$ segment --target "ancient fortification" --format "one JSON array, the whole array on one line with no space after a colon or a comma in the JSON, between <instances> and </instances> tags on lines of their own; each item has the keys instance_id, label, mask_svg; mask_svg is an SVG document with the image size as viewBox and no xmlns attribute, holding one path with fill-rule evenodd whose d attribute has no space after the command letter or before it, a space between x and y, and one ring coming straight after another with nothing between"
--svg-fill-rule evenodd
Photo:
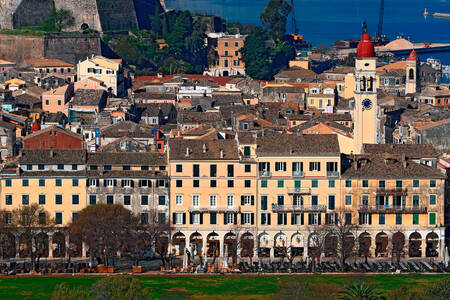
<instances>
[{"instance_id":1,"label":"ancient fortification","mask_svg":"<svg viewBox=\"0 0 450 300\"><path fill-rule=\"evenodd\" d=\"M165 10L165 0L0 0L0 29L12 29L27 26L36 26L41 25L44 19L47 18L50 12L53 8L70 10L75 18L75 25L67 30L79 30L82 24L87 24L90 28L98 31L123 30L138 28L143 29L148 28L149 24L149 16L154 15L156 9Z\"/></svg>"}]
</instances>

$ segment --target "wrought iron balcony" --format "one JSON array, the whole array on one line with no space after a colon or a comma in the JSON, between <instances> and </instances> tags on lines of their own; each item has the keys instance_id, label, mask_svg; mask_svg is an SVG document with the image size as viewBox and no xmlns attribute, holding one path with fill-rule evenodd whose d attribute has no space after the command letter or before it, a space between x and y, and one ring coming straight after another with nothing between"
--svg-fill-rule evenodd
<instances>
[{"instance_id":1,"label":"wrought iron balcony","mask_svg":"<svg viewBox=\"0 0 450 300\"><path fill-rule=\"evenodd\" d=\"M262 177L271 177L271 172L269 171L259 171L259 176Z\"/></svg>"},{"instance_id":2,"label":"wrought iron balcony","mask_svg":"<svg viewBox=\"0 0 450 300\"><path fill-rule=\"evenodd\" d=\"M326 206L324 205L284 205L272 204L272 211L277 212L325 212L326 210Z\"/></svg>"},{"instance_id":3,"label":"wrought iron balcony","mask_svg":"<svg viewBox=\"0 0 450 300\"><path fill-rule=\"evenodd\" d=\"M304 172L302 171L293 171L292 173L292 177L304 177Z\"/></svg>"},{"instance_id":4,"label":"wrought iron balcony","mask_svg":"<svg viewBox=\"0 0 450 300\"><path fill-rule=\"evenodd\" d=\"M192 206L188 208L189 213L190 212L240 212L240 207L194 207Z\"/></svg>"},{"instance_id":5,"label":"wrought iron balcony","mask_svg":"<svg viewBox=\"0 0 450 300\"><path fill-rule=\"evenodd\" d=\"M327 171L327 177L331 177L336 178L334 177L339 177L339 172L337 171Z\"/></svg>"},{"instance_id":6,"label":"wrought iron balcony","mask_svg":"<svg viewBox=\"0 0 450 300\"><path fill-rule=\"evenodd\" d=\"M359 213L360 212L375 213L384 213L388 214L401 213L408 213L412 214L413 213L426 214L427 212L427 207L421 206L403 206L381 205L361 205L358 208Z\"/></svg>"},{"instance_id":7,"label":"wrought iron balcony","mask_svg":"<svg viewBox=\"0 0 450 300\"><path fill-rule=\"evenodd\" d=\"M404 187L389 187L385 188L378 188L377 191L378 194L389 194L402 195L406 195L408 191L408 188Z\"/></svg>"},{"instance_id":8,"label":"wrought iron balcony","mask_svg":"<svg viewBox=\"0 0 450 300\"><path fill-rule=\"evenodd\" d=\"M288 188L287 190L288 194L309 194L311 193L311 189L309 188L293 187L295 188Z\"/></svg>"}]
</instances>

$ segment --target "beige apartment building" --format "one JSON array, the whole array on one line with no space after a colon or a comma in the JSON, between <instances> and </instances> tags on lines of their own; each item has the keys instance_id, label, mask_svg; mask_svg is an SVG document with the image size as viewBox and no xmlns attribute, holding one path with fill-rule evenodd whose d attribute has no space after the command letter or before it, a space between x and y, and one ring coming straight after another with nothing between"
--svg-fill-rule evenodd
<instances>
[{"instance_id":1,"label":"beige apartment building","mask_svg":"<svg viewBox=\"0 0 450 300\"><path fill-rule=\"evenodd\" d=\"M102 56L93 56L83 61L79 62L77 66L77 81L83 81L89 78L92 80L92 78L102 82L103 85L107 87L110 92L114 95L120 97L124 95L125 91L125 84L124 73L121 59L112 59L106 58Z\"/></svg>"},{"instance_id":2,"label":"beige apartment building","mask_svg":"<svg viewBox=\"0 0 450 300\"><path fill-rule=\"evenodd\" d=\"M207 71L208 75L215 76L225 76L245 75L245 63L241 60L242 56L240 50L244 45L246 36L238 34L236 35L231 35L223 33L212 33L208 35L208 39L210 46L210 52L213 54L209 62L209 71Z\"/></svg>"}]
</instances>

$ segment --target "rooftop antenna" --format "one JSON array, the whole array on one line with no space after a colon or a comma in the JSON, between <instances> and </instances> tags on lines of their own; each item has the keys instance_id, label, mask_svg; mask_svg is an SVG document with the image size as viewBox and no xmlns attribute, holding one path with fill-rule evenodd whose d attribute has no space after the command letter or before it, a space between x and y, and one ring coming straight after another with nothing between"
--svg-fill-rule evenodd
<instances>
[{"instance_id":1,"label":"rooftop antenna","mask_svg":"<svg viewBox=\"0 0 450 300\"><path fill-rule=\"evenodd\" d=\"M365 19L362 24L362 31L363 33L367 33L367 23Z\"/></svg>"},{"instance_id":2,"label":"rooftop antenna","mask_svg":"<svg viewBox=\"0 0 450 300\"><path fill-rule=\"evenodd\" d=\"M380 38L382 37L383 17L384 19L384 0L381 0L379 16L379 21L378 26L377 37Z\"/></svg>"},{"instance_id":3,"label":"rooftop antenna","mask_svg":"<svg viewBox=\"0 0 450 300\"><path fill-rule=\"evenodd\" d=\"M294 0L291 0L291 4L292 12L291 11L292 16L290 17L292 17L292 21L290 22L292 22L291 27L292 25L292 33L296 35L298 34L298 30L295 14L294 4Z\"/></svg>"}]
</instances>

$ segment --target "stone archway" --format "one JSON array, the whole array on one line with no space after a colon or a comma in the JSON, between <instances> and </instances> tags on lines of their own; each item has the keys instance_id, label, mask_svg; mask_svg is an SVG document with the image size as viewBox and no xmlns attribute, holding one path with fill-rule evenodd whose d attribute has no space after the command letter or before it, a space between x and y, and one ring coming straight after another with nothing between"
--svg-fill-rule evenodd
<instances>
[{"instance_id":1,"label":"stone archway","mask_svg":"<svg viewBox=\"0 0 450 300\"><path fill-rule=\"evenodd\" d=\"M326 257L336 257L337 255L338 238L337 237L334 233L329 233L325 236L324 245L324 253Z\"/></svg>"},{"instance_id":2,"label":"stone archway","mask_svg":"<svg viewBox=\"0 0 450 300\"><path fill-rule=\"evenodd\" d=\"M370 256L371 238L370 234L366 232L364 232L360 234L358 239L359 247L358 255L362 257L368 257Z\"/></svg>"},{"instance_id":3,"label":"stone archway","mask_svg":"<svg viewBox=\"0 0 450 300\"><path fill-rule=\"evenodd\" d=\"M175 254L176 255L183 255L185 250L186 244L186 238L184 234L180 232L178 232L173 235L172 242L173 251Z\"/></svg>"},{"instance_id":4,"label":"stone archway","mask_svg":"<svg viewBox=\"0 0 450 300\"><path fill-rule=\"evenodd\" d=\"M308 238L308 256L314 258L320 258L322 251L322 247L320 237L317 233L314 232L310 234Z\"/></svg>"},{"instance_id":5,"label":"stone archway","mask_svg":"<svg viewBox=\"0 0 450 300\"><path fill-rule=\"evenodd\" d=\"M344 252L346 257L351 257L354 255L355 251L355 237L352 232L347 232L344 237L344 243L342 246L343 254Z\"/></svg>"},{"instance_id":6,"label":"stone archway","mask_svg":"<svg viewBox=\"0 0 450 300\"><path fill-rule=\"evenodd\" d=\"M9 232L5 232L0 234L0 241L3 243L0 245L1 249L1 253L2 257L1 258L5 259L14 258L16 255L16 239L14 235Z\"/></svg>"},{"instance_id":7,"label":"stone archway","mask_svg":"<svg viewBox=\"0 0 450 300\"><path fill-rule=\"evenodd\" d=\"M291 238L291 253L293 257L299 256L303 256L304 250L304 241L303 237L301 233L297 232L298 233L293 234Z\"/></svg>"},{"instance_id":8,"label":"stone archway","mask_svg":"<svg viewBox=\"0 0 450 300\"><path fill-rule=\"evenodd\" d=\"M48 257L49 255L49 238L47 234L48 233L41 232L35 236L35 245L36 253L38 257Z\"/></svg>"},{"instance_id":9,"label":"stone archway","mask_svg":"<svg viewBox=\"0 0 450 300\"><path fill-rule=\"evenodd\" d=\"M399 232L394 233L392 237L392 256L397 258L397 261L399 261L400 257L402 257L405 253L405 236L402 232L398 231Z\"/></svg>"},{"instance_id":10,"label":"stone archway","mask_svg":"<svg viewBox=\"0 0 450 300\"><path fill-rule=\"evenodd\" d=\"M241 253L241 257L253 257L254 241L254 235L249 232L245 232L241 237L240 241Z\"/></svg>"},{"instance_id":11,"label":"stone archway","mask_svg":"<svg viewBox=\"0 0 450 300\"><path fill-rule=\"evenodd\" d=\"M190 248L191 246L192 253L194 256L197 255L201 256L203 253L203 239L202 235L198 232L195 232L191 234L189 242Z\"/></svg>"},{"instance_id":12,"label":"stone archway","mask_svg":"<svg viewBox=\"0 0 450 300\"><path fill-rule=\"evenodd\" d=\"M228 232L224 237L224 242L225 250L223 251L226 251L227 257L234 257L235 254L237 250L237 245L236 236L237 235L232 232Z\"/></svg>"},{"instance_id":13,"label":"stone archway","mask_svg":"<svg viewBox=\"0 0 450 300\"><path fill-rule=\"evenodd\" d=\"M31 241L28 239L27 238L25 234L21 234L19 237L19 256L22 258L30 257L31 255Z\"/></svg>"},{"instance_id":14,"label":"stone archway","mask_svg":"<svg viewBox=\"0 0 450 300\"><path fill-rule=\"evenodd\" d=\"M219 236L217 233L213 232L207 235L207 256L210 257L216 257L220 256L220 241Z\"/></svg>"},{"instance_id":15,"label":"stone archway","mask_svg":"<svg viewBox=\"0 0 450 300\"><path fill-rule=\"evenodd\" d=\"M422 252L421 248L422 238L419 232L413 232L409 237L409 257L420 257L422 256Z\"/></svg>"},{"instance_id":16,"label":"stone archway","mask_svg":"<svg viewBox=\"0 0 450 300\"><path fill-rule=\"evenodd\" d=\"M287 250L287 238L285 234L280 232L281 233L276 234L274 240L274 257L282 257L286 256Z\"/></svg>"},{"instance_id":17,"label":"stone archway","mask_svg":"<svg viewBox=\"0 0 450 300\"><path fill-rule=\"evenodd\" d=\"M258 257L270 257L270 238L268 234L266 233L261 233L258 240Z\"/></svg>"},{"instance_id":18,"label":"stone archway","mask_svg":"<svg viewBox=\"0 0 450 300\"><path fill-rule=\"evenodd\" d=\"M64 233L60 232L55 232L52 237L52 246L51 246L53 250L53 257L57 258L60 257L65 257L66 252L65 237Z\"/></svg>"},{"instance_id":19,"label":"stone archway","mask_svg":"<svg viewBox=\"0 0 450 300\"><path fill-rule=\"evenodd\" d=\"M387 234L385 232L381 232L377 234L375 239L376 245L375 253L375 257L386 257L388 254L387 248L389 239Z\"/></svg>"},{"instance_id":20,"label":"stone archway","mask_svg":"<svg viewBox=\"0 0 450 300\"><path fill-rule=\"evenodd\" d=\"M69 234L69 247L68 252L71 258L72 257L82 257L82 256L83 248L82 250L83 244L80 238Z\"/></svg>"},{"instance_id":21,"label":"stone archway","mask_svg":"<svg viewBox=\"0 0 450 300\"><path fill-rule=\"evenodd\" d=\"M438 257L439 254L438 249L439 241L439 237L435 232L431 232L427 234L426 239L426 257Z\"/></svg>"}]
</instances>

